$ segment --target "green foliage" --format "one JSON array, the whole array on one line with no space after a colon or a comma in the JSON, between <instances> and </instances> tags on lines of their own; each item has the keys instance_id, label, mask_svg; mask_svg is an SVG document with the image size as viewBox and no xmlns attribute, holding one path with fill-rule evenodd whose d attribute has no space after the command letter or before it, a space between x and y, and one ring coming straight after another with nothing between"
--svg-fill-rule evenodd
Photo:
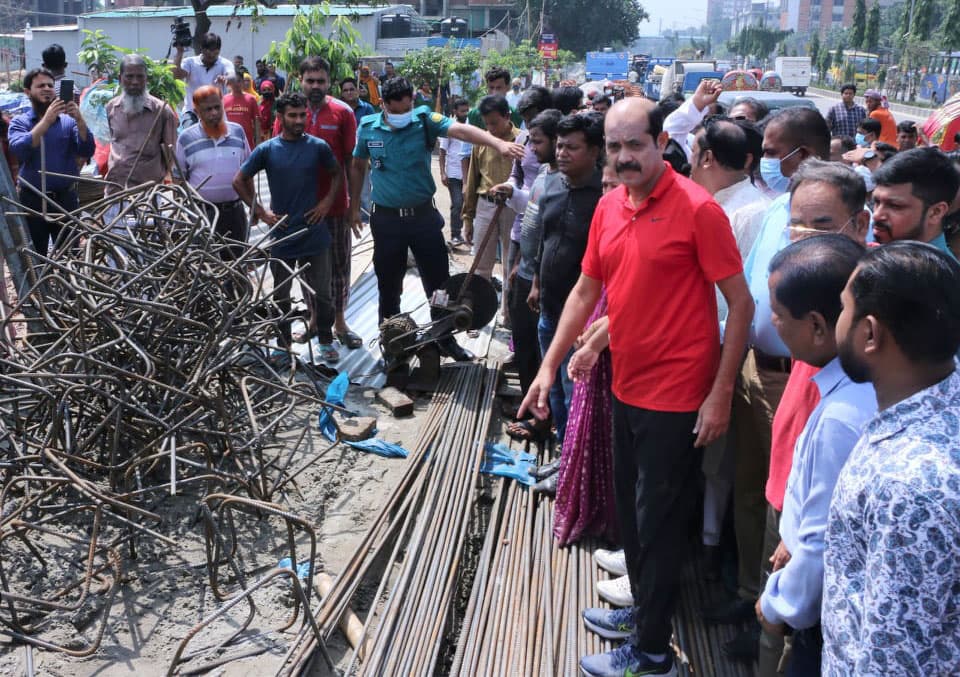
<instances>
[{"instance_id":1,"label":"green foliage","mask_svg":"<svg viewBox=\"0 0 960 677\"><path fill-rule=\"evenodd\" d=\"M864 49L864 39L866 31L867 13L865 0L856 0L850 31L850 44L852 49Z\"/></svg>"},{"instance_id":2,"label":"green foliage","mask_svg":"<svg viewBox=\"0 0 960 677\"><path fill-rule=\"evenodd\" d=\"M864 38L862 45L865 50L875 54L879 46L881 15L879 1L875 0L868 14Z\"/></svg>"},{"instance_id":3,"label":"green foliage","mask_svg":"<svg viewBox=\"0 0 960 677\"><path fill-rule=\"evenodd\" d=\"M554 62L554 66L558 68L564 68L579 61L579 59L575 53L569 50L563 49L558 50L557 58Z\"/></svg>"},{"instance_id":4,"label":"green foliage","mask_svg":"<svg viewBox=\"0 0 960 677\"><path fill-rule=\"evenodd\" d=\"M820 37L819 32L815 31L812 35L807 48L807 52L812 64L819 64L821 47Z\"/></svg>"},{"instance_id":5,"label":"green foliage","mask_svg":"<svg viewBox=\"0 0 960 677\"><path fill-rule=\"evenodd\" d=\"M442 84L448 83L452 75L456 75L462 86L465 98L473 102L478 90L473 86L473 74L480 66L480 51L473 48L454 50L449 44L442 47L430 47L406 54L403 62L397 69L400 74L409 79L415 88L425 81L435 93Z\"/></svg>"},{"instance_id":6,"label":"green foliage","mask_svg":"<svg viewBox=\"0 0 960 677\"><path fill-rule=\"evenodd\" d=\"M933 16L933 9L932 0L917 0L915 6L912 31L909 39L914 42L929 40L931 33L931 27ZM909 15L909 7L907 11Z\"/></svg>"},{"instance_id":7,"label":"green foliage","mask_svg":"<svg viewBox=\"0 0 960 677\"><path fill-rule=\"evenodd\" d=\"M818 65L819 76L821 81L825 79L831 68L833 63L833 58L829 49L823 49L820 54Z\"/></svg>"},{"instance_id":8,"label":"green foliage","mask_svg":"<svg viewBox=\"0 0 960 677\"><path fill-rule=\"evenodd\" d=\"M882 89L885 84L887 76L887 68L883 67L878 70L877 79L878 88Z\"/></svg>"},{"instance_id":9,"label":"green foliage","mask_svg":"<svg viewBox=\"0 0 960 677\"><path fill-rule=\"evenodd\" d=\"M950 0L948 10L943 25L943 32L941 40L941 48L947 51L952 51L960 49L960 0Z\"/></svg>"},{"instance_id":10,"label":"green foliage","mask_svg":"<svg viewBox=\"0 0 960 677\"><path fill-rule=\"evenodd\" d=\"M94 69L99 76L111 77L118 72L119 60L116 47L110 43L109 39L103 31L99 29L92 31L83 29L84 36L82 41L80 50L77 55L80 63L87 67L88 71Z\"/></svg>"},{"instance_id":11,"label":"green foliage","mask_svg":"<svg viewBox=\"0 0 960 677\"><path fill-rule=\"evenodd\" d=\"M153 95L168 103L175 108L184 101L186 88L184 82L174 77L172 64L165 59L155 60L145 54L143 49L132 49L122 48L111 44L109 37L100 30L92 31L84 30L85 35L77 59L88 68L95 68L99 75L109 78L117 76L119 72L119 63L124 54L138 54L143 58L146 65L148 91Z\"/></svg>"},{"instance_id":12,"label":"green foliage","mask_svg":"<svg viewBox=\"0 0 960 677\"><path fill-rule=\"evenodd\" d=\"M787 30L770 29L762 25L752 25L744 28L728 44L729 49L736 55L753 56L759 59L767 58L793 31Z\"/></svg>"},{"instance_id":13,"label":"green foliage","mask_svg":"<svg viewBox=\"0 0 960 677\"><path fill-rule=\"evenodd\" d=\"M785 41L779 44L778 51L778 56L788 56L788 51L787 46Z\"/></svg>"},{"instance_id":14,"label":"green foliage","mask_svg":"<svg viewBox=\"0 0 960 677\"><path fill-rule=\"evenodd\" d=\"M311 5L308 12L301 12L296 15L283 41L273 43L266 56L267 60L275 63L278 69L289 74L288 83L296 90L300 84L294 75L298 73L300 61L309 56L320 56L330 63L332 82L351 76L359 60L365 53L360 43L360 36L347 16L338 16L330 22L330 6L327 1L320 5Z\"/></svg>"},{"instance_id":15,"label":"green foliage","mask_svg":"<svg viewBox=\"0 0 960 677\"><path fill-rule=\"evenodd\" d=\"M626 46L639 36L639 24L650 18L638 0L563 0L563 2L547 2L546 21L557 39L560 47L571 51L582 58L587 51L599 50L605 47ZM530 11L532 16L539 16L545 0L530 0Z\"/></svg>"},{"instance_id":16,"label":"green foliage","mask_svg":"<svg viewBox=\"0 0 960 677\"><path fill-rule=\"evenodd\" d=\"M531 70L543 68L543 61L536 46L525 42L510 47L507 51L501 53L493 51L487 55L486 60L488 66L498 66L508 69L513 77L529 75Z\"/></svg>"}]
</instances>

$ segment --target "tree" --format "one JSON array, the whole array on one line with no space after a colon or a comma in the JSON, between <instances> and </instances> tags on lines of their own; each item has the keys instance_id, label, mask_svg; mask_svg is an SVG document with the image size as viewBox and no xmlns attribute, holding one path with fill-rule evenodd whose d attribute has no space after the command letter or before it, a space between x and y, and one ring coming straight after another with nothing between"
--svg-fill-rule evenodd
<instances>
[{"instance_id":1,"label":"tree","mask_svg":"<svg viewBox=\"0 0 960 677\"><path fill-rule=\"evenodd\" d=\"M511 47L502 53L494 51L487 55L486 61L489 66L500 66L510 71L512 76L526 76L534 69L543 69L543 60L536 46L528 43L521 43Z\"/></svg>"},{"instance_id":2,"label":"tree","mask_svg":"<svg viewBox=\"0 0 960 677\"><path fill-rule=\"evenodd\" d=\"M480 66L480 51L472 48L456 50L448 45L441 47L430 47L408 53L397 71L412 82L415 87L422 83L428 83L434 92L438 92L442 85L449 83L451 76L456 75L463 89L464 97L472 101L478 90L472 86L472 75Z\"/></svg>"},{"instance_id":3,"label":"tree","mask_svg":"<svg viewBox=\"0 0 960 677\"><path fill-rule=\"evenodd\" d=\"M868 14L865 32L862 46L864 50L873 53L877 51L879 45L881 14L879 1L875 0Z\"/></svg>"},{"instance_id":4,"label":"tree","mask_svg":"<svg viewBox=\"0 0 960 677\"><path fill-rule=\"evenodd\" d=\"M139 54L145 61L147 79L147 86L150 93L176 108L185 98L185 82L174 78L172 66L166 59L155 60L144 54L144 49L125 49L111 44L109 37L101 30L92 31L84 30L85 35L78 53L78 61L89 69L96 68L99 75L107 78L109 84L116 84L119 92L119 85L114 78L118 75L120 59L127 54Z\"/></svg>"},{"instance_id":5,"label":"tree","mask_svg":"<svg viewBox=\"0 0 960 677\"><path fill-rule=\"evenodd\" d=\"M818 66L819 76L821 81L825 80L832 66L833 59L830 49L823 49L820 54L820 60Z\"/></svg>"},{"instance_id":6,"label":"tree","mask_svg":"<svg viewBox=\"0 0 960 677\"><path fill-rule=\"evenodd\" d=\"M953 51L960 48L960 0L951 0L949 6L946 17L943 23L943 34L941 43L941 47L947 51Z\"/></svg>"},{"instance_id":7,"label":"tree","mask_svg":"<svg viewBox=\"0 0 960 677\"><path fill-rule=\"evenodd\" d=\"M787 56L788 52L787 45L785 41L784 41L779 44L778 51L778 56Z\"/></svg>"},{"instance_id":8,"label":"tree","mask_svg":"<svg viewBox=\"0 0 960 677\"><path fill-rule=\"evenodd\" d=\"M728 43L729 49L737 55L754 56L760 59L766 59L777 48L778 44L784 41L793 32L789 30L785 31L774 29L769 29L762 25L745 26L735 38Z\"/></svg>"},{"instance_id":9,"label":"tree","mask_svg":"<svg viewBox=\"0 0 960 677\"><path fill-rule=\"evenodd\" d=\"M863 45L866 29L867 13L865 0L856 0L850 31L850 44L853 49L864 49Z\"/></svg>"},{"instance_id":10,"label":"tree","mask_svg":"<svg viewBox=\"0 0 960 677\"><path fill-rule=\"evenodd\" d=\"M560 47L571 51L581 57L588 51L597 50L608 46L612 47L628 45L639 36L639 23L650 18L638 0L565 0L561 2L546 2L546 10L542 10L546 0L530 0L529 7L530 14L537 16L544 12L542 32L555 34Z\"/></svg>"},{"instance_id":11,"label":"tree","mask_svg":"<svg viewBox=\"0 0 960 677\"><path fill-rule=\"evenodd\" d=\"M345 16L339 16L332 20L329 31L325 30L330 19L329 4L313 5L308 12L301 12L294 17L291 26L282 42L272 44L266 56L267 60L276 64L278 69L290 74L297 73L301 61L308 56L320 56L330 63L330 79L335 82L351 75L359 59L364 53L360 45L360 35ZM297 85L295 79L291 78L291 84Z\"/></svg>"},{"instance_id":12,"label":"tree","mask_svg":"<svg viewBox=\"0 0 960 677\"><path fill-rule=\"evenodd\" d=\"M932 0L916 0L912 30L909 39L914 42L930 40L931 26L933 15L933 11ZM909 7L907 11L909 14Z\"/></svg>"},{"instance_id":13,"label":"tree","mask_svg":"<svg viewBox=\"0 0 960 677\"><path fill-rule=\"evenodd\" d=\"M808 46L808 54L811 60L811 63L815 65L819 63L821 47L819 31L814 31Z\"/></svg>"}]
</instances>

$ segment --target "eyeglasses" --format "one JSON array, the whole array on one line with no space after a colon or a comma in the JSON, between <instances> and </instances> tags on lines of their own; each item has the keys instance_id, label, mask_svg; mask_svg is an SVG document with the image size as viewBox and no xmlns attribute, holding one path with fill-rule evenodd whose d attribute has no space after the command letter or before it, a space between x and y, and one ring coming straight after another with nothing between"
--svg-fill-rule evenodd
<instances>
[{"instance_id":1,"label":"eyeglasses","mask_svg":"<svg viewBox=\"0 0 960 677\"><path fill-rule=\"evenodd\" d=\"M856 218L859 214L852 214L839 228L835 228L822 224L812 224L794 221L791 221L788 227L791 238L801 238L824 234L843 234Z\"/></svg>"}]
</instances>

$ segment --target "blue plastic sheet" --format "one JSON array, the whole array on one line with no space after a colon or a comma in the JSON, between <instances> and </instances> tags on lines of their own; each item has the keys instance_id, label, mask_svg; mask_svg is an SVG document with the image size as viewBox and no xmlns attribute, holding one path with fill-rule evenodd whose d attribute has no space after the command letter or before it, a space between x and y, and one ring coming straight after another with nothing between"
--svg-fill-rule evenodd
<instances>
[{"instance_id":1,"label":"blue plastic sheet","mask_svg":"<svg viewBox=\"0 0 960 677\"><path fill-rule=\"evenodd\" d=\"M408 450L399 445L376 438L371 438L366 440L355 442L344 441L343 443L353 448L367 452L390 458L406 458L409 454ZM332 404L343 406L349 385L349 376L344 372L340 372L327 388L325 399ZM333 411L326 407L321 407L318 418L319 429L326 438L333 442L337 440L337 432L333 417Z\"/></svg>"},{"instance_id":2,"label":"blue plastic sheet","mask_svg":"<svg viewBox=\"0 0 960 677\"><path fill-rule=\"evenodd\" d=\"M485 447L485 456L480 468L482 472L516 480L525 486L532 486L537 480L530 474L530 470L536 466L536 457L532 454L523 451L519 449L511 449L501 444L488 443Z\"/></svg>"},{"instance_id":3,"label":"blue plastic sheet","mask_svg":"<svg viewBox=\"0 0 960 677\"><path fill-rule=\"evenodd\" d=\"M310 571L310 561L305 561L296 566L296 574L301 580L305 580L309 577ZM291 558L284 558L279 561L277 566L283 568L293 568Z\"/></svg>"}]
</instances>

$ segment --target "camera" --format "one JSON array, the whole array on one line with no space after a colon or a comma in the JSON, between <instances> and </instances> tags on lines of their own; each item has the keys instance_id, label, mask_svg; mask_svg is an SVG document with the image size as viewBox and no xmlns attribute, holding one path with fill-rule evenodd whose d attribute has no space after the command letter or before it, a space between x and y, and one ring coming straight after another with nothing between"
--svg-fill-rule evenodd
<instances>
[{"instance_id":1,"label":"camera","mask_svg":"<svg viewBox=\"0 0 960 677\"><path fill-rule=\"evenodd\" d=\"M183 17L176 17L174 22L170 28L172 35L172 45L175 47L188 47L192 45L193 40L190 27Z\"/></svg>"}]
</instances>

